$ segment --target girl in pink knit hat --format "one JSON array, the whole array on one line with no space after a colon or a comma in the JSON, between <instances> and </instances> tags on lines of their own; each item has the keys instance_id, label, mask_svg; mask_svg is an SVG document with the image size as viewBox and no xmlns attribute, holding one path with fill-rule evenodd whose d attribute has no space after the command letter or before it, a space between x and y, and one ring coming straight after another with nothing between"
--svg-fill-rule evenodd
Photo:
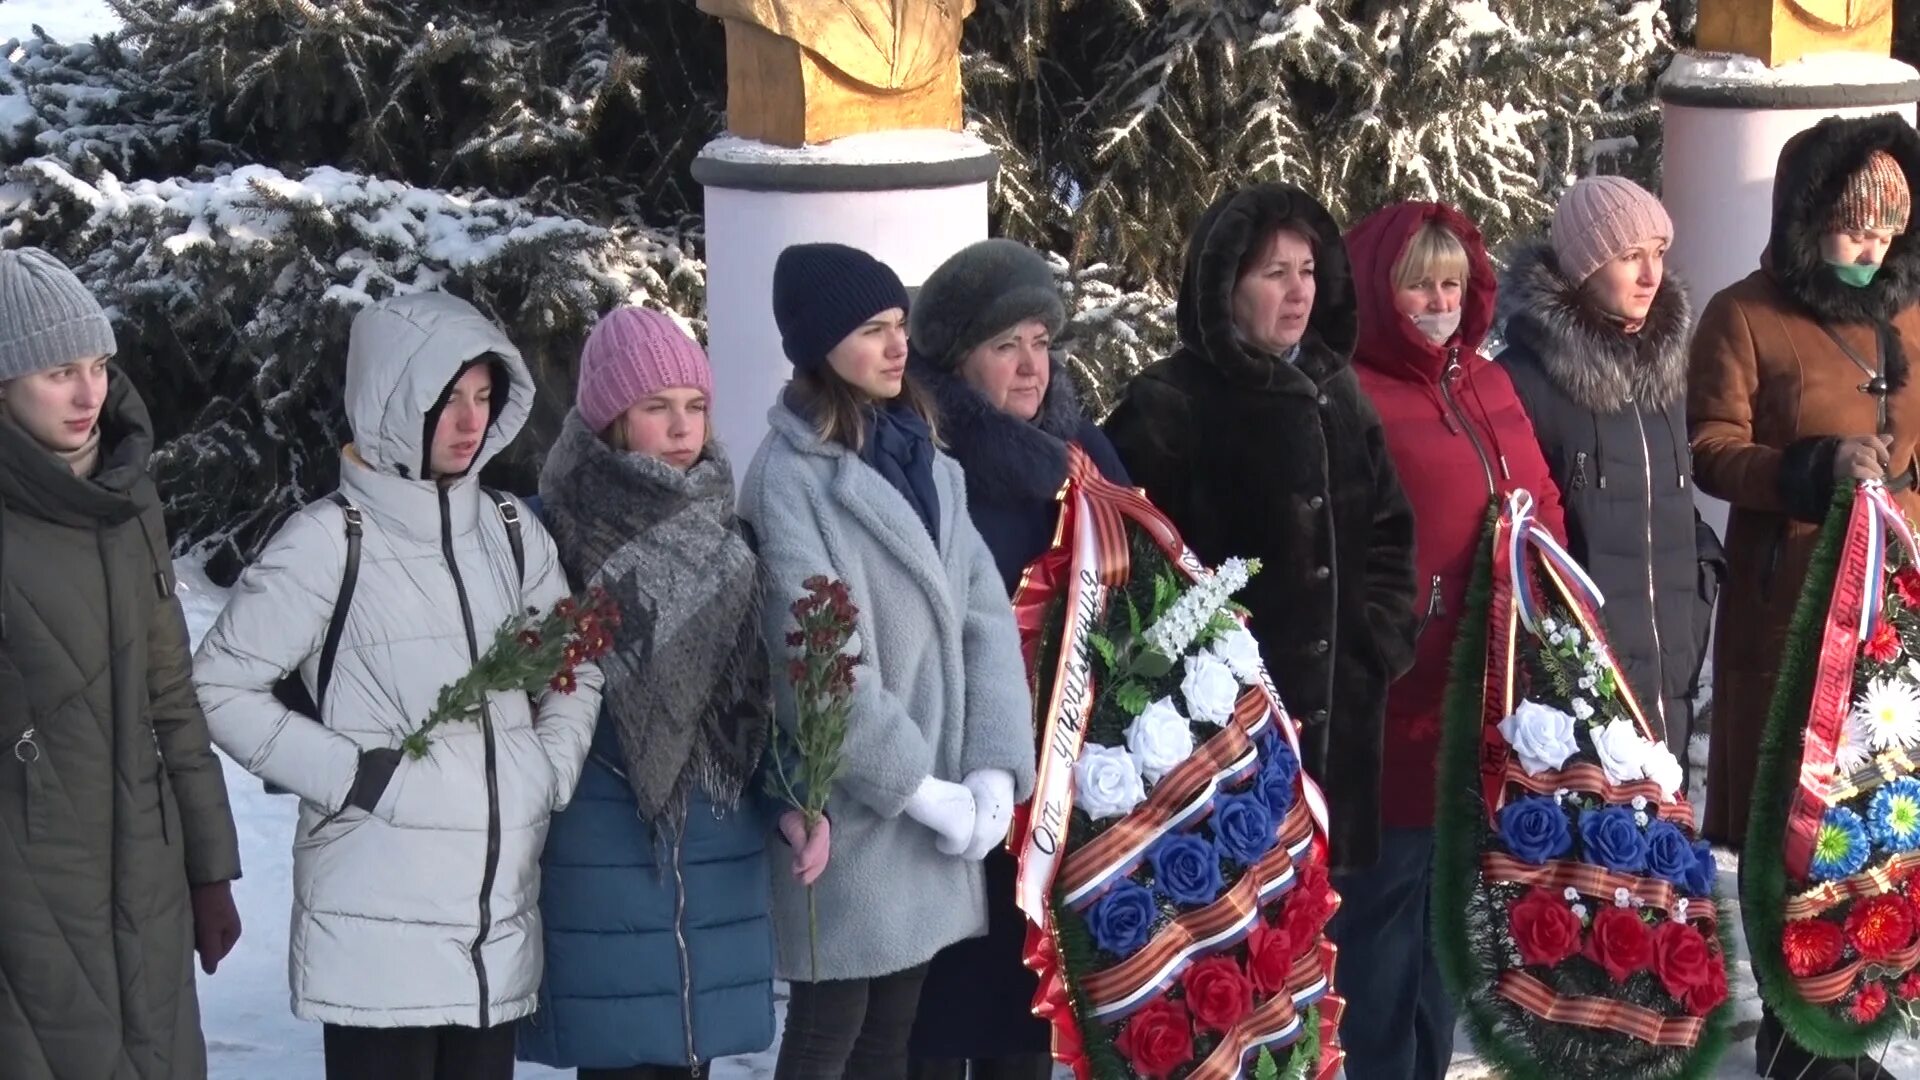
<instances>
[{"instance_id":1,"label":"girl in pink knit hat","mask_svg":"<svg viewBox=\"0 0 1920 1080\"><path fill-rule=\"evenodd\" d=\"M760 565L735 516L731 464L708 426L713 376L704 350L670 318L645 309L623 306L596 324L582 352L577 400L541 473L542 512L573 582L604 587L619 601L624 617L603 668L607 681L594 746L572 805L553 819L541 870L546 962L538 1014L521 1024L520 1057L578 1071L583 1080L674 1080L695 1075L714 1058L763 1050L773 1039L770 837L785 836L783 871L810 885L826 866L830 828L824 820L810 833L800 814L770 801L761 773L771 728L768 660L761 636Z\"/></svg>"}]
</instances>

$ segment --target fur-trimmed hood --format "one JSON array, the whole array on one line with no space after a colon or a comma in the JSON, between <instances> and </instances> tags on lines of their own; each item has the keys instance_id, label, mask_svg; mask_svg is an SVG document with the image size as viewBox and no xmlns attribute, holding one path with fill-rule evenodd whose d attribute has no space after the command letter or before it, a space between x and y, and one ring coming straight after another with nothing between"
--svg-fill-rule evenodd
<instances>
[{"instance_id":1,"label":"fur-trimmed hood","mask_svg":"<svg viewBox=\"0 0 1920 1080\"><path fill-rule=\"evenodd\" d=\"M940 431L948 453L963 465L970 498L1001 502L1033 500L1050 502L1067 476L1067 443L1077 439L1086 423L1062 355L1051 355L1049 386L1035 420L1025 423L995 407L957 373L945 372L916 354L910 362L925 387L933 394L939 407Z\"/></svg>"},{"instance_id":2,"label":"fur-trimmed hood","mask_svg":"<svg viewBox=\"0 0 1920 1080\"><path fill-rule=\"evenodd\" d=\"M1599 310L1560 270L1552 246L1543 243L1523 247L1512 255L1500 291L1497 311L1507 343L1533 353L1550 379L1580 406L1599 413L1618 412L1636 403L1662 410L1685 396L1692 307L1684 281L1670 271L1663 279L1641 331L1628 335L1616 320Z\"/></svg>"},{"instance_id":3,"label":"fur-trimmed hood","mask_svg":"<svg viewBox=\"0 0 1920 1080\"><path fill-rule=\"evenodd\" d=\"M1877 276L1869 286L1857 288L1840 283L1826 267L1819 251L1825 223L1848 181L1875 149L1887 151L1898 163L1912 187L1920 188L1920 132L1898 115L1889 113L1863 118L1830 117L1790 139L1781 152L1775 174L1771 232L1763 263L1786 294L1822 319L1837 322L1881 322L1920 298L1920 243L1911 227L1893 240Z\"/></svg>"},{"instance_id":4,"label":"fur-trimmed hood","mask_svg":"<svg viewBox=\"0 0 1920 1080\"><path fill-rule=\"evenodd\" d=\"M1199 219L1189 240L1177 310L1178 335L1183 345L1203 357L1235 383L1269 389L1292 365L1249 351L1235 336L1231 314L1232 295L1246 253L1281 223L1295 220L1311 230L1315 252L1316 295L1297 363L1299 370L1317 384L1348 364L1356 341L1356 317L1351 270L1339 227L1324 206L1301 189L1288 185L1270 183L1251 186L1218 198Z\"/></svg>"}]
</instances>

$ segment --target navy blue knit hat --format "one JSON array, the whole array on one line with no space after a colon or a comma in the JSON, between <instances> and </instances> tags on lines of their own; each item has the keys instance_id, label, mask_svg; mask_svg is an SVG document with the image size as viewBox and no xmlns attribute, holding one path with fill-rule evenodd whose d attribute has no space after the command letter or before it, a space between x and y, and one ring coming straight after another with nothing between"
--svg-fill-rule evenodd
<instances>
[{"instance_id":1,"label":"navy blue knit hat","mask_svg":"<svg viewBox=\"0 0 1920 1080\"><path fill-rule=\"evenodd\" d=\"M832 242L792 245L781 252L774 267L772 305L785 353L798 370L814 373L825 366L828 353L852 332L881 312L894 308L909 310L909 294L895 271L862 250Z\"/></svg>"}]
</instances>

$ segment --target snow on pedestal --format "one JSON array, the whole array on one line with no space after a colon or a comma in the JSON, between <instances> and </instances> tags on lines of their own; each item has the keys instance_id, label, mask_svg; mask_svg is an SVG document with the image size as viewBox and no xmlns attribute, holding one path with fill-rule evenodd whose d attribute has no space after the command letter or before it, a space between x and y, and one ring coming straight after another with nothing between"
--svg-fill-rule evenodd
<instances>
[{"instance_id":1,"label":"snow on pedestal","mask_svg":"<svg viewBox=\"0 0 1920 1080\"><path fill-rule=\"evenodd\" d=\"M789 149L730 136L712 141L694 162L693 176L705 186L708 342L716 382L713 412L716 433L743 463L766 433L766 412L791 372L771 310L772 271L779 251L795 243L833 241L864 249L891 266L911 289L957 249L987 236L988 185L998 167L990 147L970 135L941 131L897 131L847 137L827 144Z\"/></svg>"}]
</instances>

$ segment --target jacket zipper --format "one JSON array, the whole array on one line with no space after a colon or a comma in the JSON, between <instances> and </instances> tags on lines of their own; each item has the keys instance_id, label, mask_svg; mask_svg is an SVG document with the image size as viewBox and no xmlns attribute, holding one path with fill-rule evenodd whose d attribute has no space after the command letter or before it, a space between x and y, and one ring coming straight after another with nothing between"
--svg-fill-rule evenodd
<instances>
[{"instance_id":1,"label":"jacket zipper","mask_svg":"<svg viewBox=\"0 0 1920 1080\"><path fill-rule=\"evenodd\" d=\"M40 767L43 751L36 737L38 730L34 727L29 727L19 737L13 747L14 757L24 766L26 786L26 824L28 841L33 842L44 839L45 829L43 787Z\"/></svg>"},{"instance_id":2,"label":"jacket zipper","mask_svg":"<svg viewBox=\"0 0 1920 1080\"><path fill-rule=\"evenodd\" d=\"M689 1069L696 1078L701 1075L695 1042L693 1012L694 1003L691 982L690 953L684 933L684 923L686 908L686 893L682 864L685 838L684 831L671 837L676 906L674 921L674 934L680 965L683 1027Z\"/></svg>"},{"instance_id":3,"label":"jacket zipper","mask_svg":"<svg viewBox=\"0 0 1920 1080\"><path fill-rule=\"evenodd\" d=\"M1634 404L1634 413L1642 447L1645 482L1645 520L1647 581L1649 605L1649 619L1653 640L1652 654L1655 671L1653 686L1656 697L1654 705L1661 722L1661 737L1666 737L1665 689L1662 648L1660 638L1653 559L1654 547L1653 524L1653 485L1650 446L1641 410ZM1679 747L1677 751L1685 761L1686 747Z\"/></svg>"},{"instance_id":4,"label":"jacket zipper","mask_svg":"<svg viewBox=\"0 0 1920 1080\"><path fill-rule=\"evenodd\" d=\"M1469 440L1482 467L1489 497L1496 497L1498 493L1491 464L1491 460L1474 429L1473 425L1459 405L1452 391L1452 384L1459 377L1463 370L1459 361L1460 351L1457 346L1448 349L1448 364L1443 374L1440 385L1443 399L1451 413L1459 422L1463 432Z\"/></svg>"},{"instance_id":5,"label":"jacket zipper","mask_svg":"<svg viewBox=\"0 0 1920 1080\"><path fill-rule=\"evenodd\" d=\"M165 759L156 728L149 722L149 728L156 759L156 784L159 806L159 812L163 843L170 845L171 841L167 810L165 803L166 787Z\"/></svg>"},{"instance_id":6,"label":"jacket zipper","mask_svg":"<svg viewBox=\"0 0 1920 1080\"><path fill-rule=\"evenodd\" d=\"M1421 636L1435 617L1443 612L1442 583L1442 574L1432 574L1429 598L1424 615L1416 631L1416 641Z\"/></svg>"},{"instance_id":7,"label":"jacket zipper","mask_svg":"<svg viewBox=\"0 0 1920 1080\"><path fill-rule=\"evenodd\" d=\"M488 978L482 950L491 930L491 892L497 876L501 838L500 812L495 739L490 708L482 707L479 723L483 732L485 769L488 803L487 848L478 900L479 931L468 951L475 969L479 996L478 1027L485 1029L490 1026L490 999ZM443 554L456 590L471 661L477 664L480 658L469 599L455 558L449 499L446 488L442 487L438 492L441 517L441 534Z\"/></svg>"}]
</instances>

